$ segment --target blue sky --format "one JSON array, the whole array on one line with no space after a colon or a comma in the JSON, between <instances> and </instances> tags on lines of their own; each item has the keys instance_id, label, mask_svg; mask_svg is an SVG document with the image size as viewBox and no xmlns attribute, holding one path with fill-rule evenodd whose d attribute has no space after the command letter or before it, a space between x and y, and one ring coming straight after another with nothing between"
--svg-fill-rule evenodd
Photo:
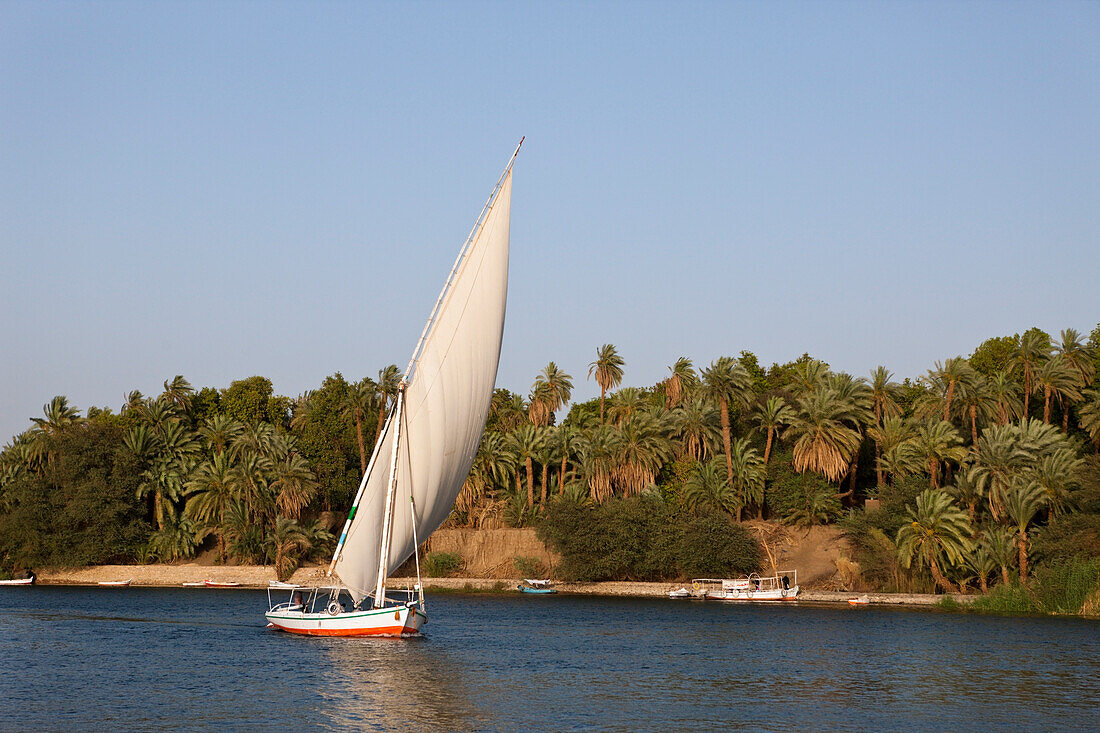
<instances>
[{"instance_id":1,"label":"blue sky","mask_svg":"<svg viewBox=\"0 0 1100 733\"><path fill-rule=\"evenodd\" d=\"M1091 330L1100 319L1100 3L55 3L7 2L0 12L0 441L24 429L51 396L64 393L78 406L119 406L130 388L156 394L163 380L181 372L198 388L263 373L281 394L298 395L337 370L355 380L391 362L404 366L451 262L517 140L527 136L514 179L509 307L498 384L524 393L549 359L574 375L579 399L598 393L585 374L598 346L613 342L626 360L625 384L652 385L681 354L700 364L749 348L765 363L794 359L805 351L857 375L883 363L900 377L921 375L937 360L969 352L986 337L1040 328Z\"/></svg>"}]
</instances>

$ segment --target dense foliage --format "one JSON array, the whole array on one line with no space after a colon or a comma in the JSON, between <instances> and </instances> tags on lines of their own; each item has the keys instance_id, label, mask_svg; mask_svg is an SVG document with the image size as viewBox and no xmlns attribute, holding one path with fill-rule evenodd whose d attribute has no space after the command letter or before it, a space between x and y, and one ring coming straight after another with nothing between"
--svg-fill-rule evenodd
<instances>
[{"instance_id":1,"label":"dense foliage","mask_svg":"<svg viewBox=\"0 0 1100 733\"><path fill-rule=\"evenodd\" d=\"M721 574L753 566L736 523L749 516L801 525L840 522L851 540L863 586L915 590L1030 586L1032 572L1095 556L1100 497L1100 393L1095 380L1100 361L1100 325L1087 340L1070 328L1054 338L1038 329L985 340L967 357L946 358L918 379L899 382L882 366L862 378L835 371L808 355L766 368L747 350L699 368L683 356L670 365L667 378L651 386L622 386L627 363L611 343L601 346L584 374L599 387L600 398L571 404L573 377L550 361L527 395L497 389L478 453L449 522L468 527L535 526L567 557L566 573L579 578L645 578ZM274 394L269 380L259 376L196 391L178 376L154 399L134 392L119 412L91 407L84 417L61 396L51 401L27 432L13 438L0 455L0 569L121 559L184 559L205 546L227 562L273 562L288 570L300 559L331 548L331 530L346 511L401 379L392 365L373 378L350 383L337 373L295 400Z\"/></svg>"}]
</instances>

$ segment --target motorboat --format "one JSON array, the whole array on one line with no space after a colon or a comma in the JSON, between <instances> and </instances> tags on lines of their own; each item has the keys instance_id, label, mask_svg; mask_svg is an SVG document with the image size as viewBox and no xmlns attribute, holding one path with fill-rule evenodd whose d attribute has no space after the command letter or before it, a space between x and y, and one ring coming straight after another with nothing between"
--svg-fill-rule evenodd
<instances>
[{"instance_id":1,"label":"motorboat","mask_svg":"<svg viewBox=\"0 0 1100 733\"><path fill-rule=\"evenodd\" d=\"M762 576L756 573L737 579L693 579L693 588L700 588L707 600L764 602L775 601L794 601L800 591L797 581L797 571L783 570L769 576Z\"/></svg>"}]
</instances>

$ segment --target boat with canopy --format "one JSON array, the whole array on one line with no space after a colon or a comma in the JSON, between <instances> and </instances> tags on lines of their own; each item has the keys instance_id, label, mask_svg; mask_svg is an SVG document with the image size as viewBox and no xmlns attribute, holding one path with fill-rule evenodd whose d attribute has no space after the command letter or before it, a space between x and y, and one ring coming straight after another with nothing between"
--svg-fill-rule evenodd
<instances>
[{"instance_id":1,"label":"boat with canopy","mask_svg":"<svg viewBox=\"0 0 1100 733\"><path fill-rule=\"evenodd\" d=\"M265 615L270 627L292 633L325 636L410 636L419 634L427 618L420 577L418 547L446 520L466 479L480 442L495 385L503 329L507 291L512 170L522 138L463 245L405 370L394 405L381 430L326 574L333 583L316 587L268 588L269 610ZM387 578L410 558L416 558L417 584L402 591L387 587Z\"/></svg>"}]
</instances>

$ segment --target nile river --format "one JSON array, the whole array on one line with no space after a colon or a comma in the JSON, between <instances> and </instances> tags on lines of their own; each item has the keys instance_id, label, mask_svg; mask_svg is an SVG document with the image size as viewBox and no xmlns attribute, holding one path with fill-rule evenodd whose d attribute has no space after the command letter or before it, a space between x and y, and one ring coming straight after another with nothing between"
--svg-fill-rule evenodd
<instances>
[{"instance_id":1,"label":"nile river","mask_svg":"<svg viewBox=\"0 0 1100 733\"><path fill-rule=\"evenodd\" d=\"M431 595L425 638L410 640L349 640L300 638L264 629L265 592L236 590L36 587L0 589L1 731L113 731L605 730L734 729L757 730L1096 730L1100 720L1100 622L1069 618L1013 618L876 608L752 607L693 602L565 596Z\"/></svg>"}]
</instances>

